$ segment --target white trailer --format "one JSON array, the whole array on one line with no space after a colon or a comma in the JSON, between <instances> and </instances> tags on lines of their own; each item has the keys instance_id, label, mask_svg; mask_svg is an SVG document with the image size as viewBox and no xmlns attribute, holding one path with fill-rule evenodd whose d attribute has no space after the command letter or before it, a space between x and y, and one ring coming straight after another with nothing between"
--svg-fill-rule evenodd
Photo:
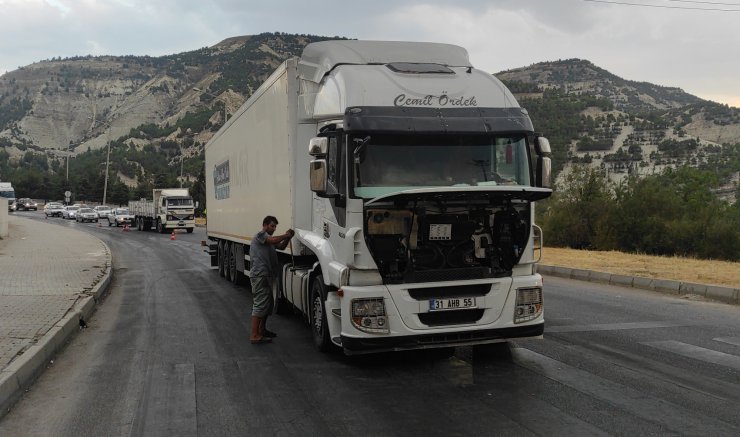
<instances>
[{"instance_id":1,"label":"white trailer","mask_svg":"<svg viewBox=\"0 0 740 437\"><path fill-rule=\"evenodd\" d=\"M136 201L129 201L129 212L134 218L134 225L139 231L149 230L153 227L160 233L182 229L186 229L188 233L192 233L195 226L193 199L186 188L170 188L168 189L154 189L152 199L143 199Z\"/></svg>"},{"instance_id":2,"label":"white trailer","mask_svg":"<svg viewBox=\"0 0 740 437\"><path fill-rule=\"evenodd\" d=\"M541 337L544 328L542 278L534 270L540 254L541 234L534 222L534 202L549 196L550 149L547 140L535 133L527 113L498 79L471 66L465 48L444 44L400 42L328 41L307 45L301 57L286 60L205 146L209 254L220 275L236 282L250 269L249 246L265 215L277 216L280 229L293 228L297 232L291 247L279 253L282 273L276 289L277 310L297 310L311 326L315 345L322 350L340 346L346 354L495 343L514 338Z\"/></svg>"},{"instance_id":3,"label":"white trailer","mask_svg":"<svg viewBox=\"0 0 740 437\"><path fill-rule=\"evenodd\" d=\"M15 205L16 200L14 188L12 187L12 183L8 182L0 182L0 198L7 199L8 207L8 212L16 210L16 203Z\"/></svg>"}]
</instances>

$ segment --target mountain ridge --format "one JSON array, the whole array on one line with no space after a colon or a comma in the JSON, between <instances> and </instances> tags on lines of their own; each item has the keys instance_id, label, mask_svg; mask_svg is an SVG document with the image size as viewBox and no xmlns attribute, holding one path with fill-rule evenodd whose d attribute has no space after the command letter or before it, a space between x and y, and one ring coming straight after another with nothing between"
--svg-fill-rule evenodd
<instances>
[{"instance_id":1,"label":"mountain ridge","mask_svg":"<svg viewBox=\"0 0 740 437\"><path fill-rule=\"evenodd\" d=\"M61 174L67 148L76 156L98 152L110 143L115 145L112 161L114 174L130 186L153 183L157 174L178 172L183 160L197 162L201 157L204 144L224 121L224 115L234 113L278 65L290 56L298 56L307 43L338 38L279 33L233 36L209 47L165 56L85 56L36 62L0 76L0 152L8 163L0 164L0 178L26 164L52 176ZM641 170L658 171L666 166L705 165L740 144L740 110L698 98L677 88L623 79L581 58L538 63L497 73L531 114L535 127L552 141L557 171L578 163L610 169L615 181ZM156 152L166 158L167 168L154 167L147 162L132 162L134 154ZM191 164L181 179L190 184L198 177L198 165ZM100 173L88 172L88 180Z\"/></svg>"}]
</instances>

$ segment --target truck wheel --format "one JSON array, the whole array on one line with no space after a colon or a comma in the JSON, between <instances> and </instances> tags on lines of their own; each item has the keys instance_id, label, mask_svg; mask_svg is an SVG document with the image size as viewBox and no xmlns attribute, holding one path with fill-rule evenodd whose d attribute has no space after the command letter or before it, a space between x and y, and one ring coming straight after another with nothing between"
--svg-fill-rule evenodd
<instances>
[{"instance_id":1,"label":"truck wheel","mask_svg":"<svg viewBox=\"0 0 740 437\"><path fill-rule=\"evenodd\" d=\"M224 242L224 276L227 280L231 281L231 267L232 263L231 248L233 244L229 242Z\"/></svg>"},{"instance_id":2,"label":"truck wheel","mask_svg":"<svg viewBox=\"0 0 740 437\"><path fill-rule=\"evenodd\" d=\"M327 319L324 301L325 291L325 287L322 276L318 275L314 279L311 290L310 321L314 343L318 350L322 352L327 352L332 349L332 345L329 334Z\"/></svg>"},{"instance_id":3,"label":"truck wheel","mask_svg":"<svg viewBox=\"0 0 740 437\"><path fill-rule=\"evenodd\" d=\"M187 233L193 233L194 228L187 228Z\"/></svg>"},{"instance_id":4,"label":"truck wheel","mask_svg":"<svg viewBox=\"0 0 740 437\"><path fill-rule=\"evenodd\" d=\"M217 254L218 262L218 272L220 277L224 277L225 275L224 245L224 241L219 241L218 244Z\"/></svg>"},{"instance_id":5,"label":"truck wheel","mask_svg":"<svg viewBox=\"0 0 740 437\"><path fill-rule=\"evenodd\" d=\"M165 229L163 225L162 224L160 219L157 219L156 225L156 229L158 233L164 233L165 231Z\"/></svg>"},{"instance_id":6,"label":"truck wheel","mask_svg":"<svg viewBox=\"0 0 740 437\"><path fill-rule=\"evenodd\" d=\"M231 242L230 246L229 263L229 278L233 284L237 285L241 282L240 273L236 268L237 248L237 244Z\"/></svg>"}]
</instances>

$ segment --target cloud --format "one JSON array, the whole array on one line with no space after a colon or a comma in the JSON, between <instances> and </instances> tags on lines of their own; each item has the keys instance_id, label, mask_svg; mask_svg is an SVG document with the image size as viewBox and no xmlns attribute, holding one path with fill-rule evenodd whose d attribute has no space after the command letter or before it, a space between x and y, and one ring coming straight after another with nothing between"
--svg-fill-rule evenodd
<instances>
[{"instance_id":1,"label":"cloud","mask_svg":"<svg viewBox=\"0 0 740 437\"><path fill-rule=\"evenodd\" d=\"M703 97L740 95L740 59L734 55L740 45L740 30L736 23L740 14L637 7L570 0L471 0L463 1L427 0L351 2L351 8L346 0L325 0L317 3L300 0L157 0L0 0L0 73L44 59L85 55L141 55L160 56L211 46L228 37L278 31L283 32L382 40L436 41L457 44L466 48L474 65L489 72L521 67L538 62L572 58L586 59L622 78L679 87Z\"/></svg>"}]
</instances>

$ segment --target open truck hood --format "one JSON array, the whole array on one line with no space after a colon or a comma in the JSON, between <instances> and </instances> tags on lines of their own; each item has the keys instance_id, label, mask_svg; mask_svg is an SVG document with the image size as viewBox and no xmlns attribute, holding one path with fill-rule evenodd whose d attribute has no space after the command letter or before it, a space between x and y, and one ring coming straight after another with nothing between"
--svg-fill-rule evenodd
<instances>
[{"instance_id":1,"label":"open truck hood","mask_svg":"<svg viewBox=\"0 0 740 437\"><path fill-rule=\"evenodd\" d=\"M552 190L548 188L521 186L499 186L463 186L435 187L412 189L408 189L396 192L384 194L367 201L366 205L390 201L394 202L401 201L447 201L480 199L484 198L490 200L515 199L530 201L543 200L552 194Z\"/></svg>"}]
</instances>

